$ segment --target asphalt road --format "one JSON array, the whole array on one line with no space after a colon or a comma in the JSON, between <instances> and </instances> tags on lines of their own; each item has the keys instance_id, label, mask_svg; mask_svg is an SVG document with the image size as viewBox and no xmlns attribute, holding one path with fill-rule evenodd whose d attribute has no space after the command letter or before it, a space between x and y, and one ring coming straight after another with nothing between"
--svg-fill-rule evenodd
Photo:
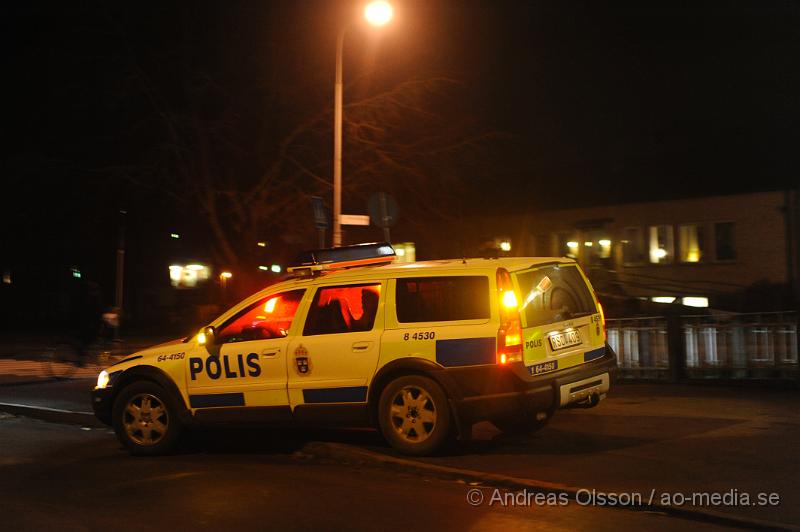
<instances>
[{"instance_id":1,"label":"asphalt road","mask_svg":"<svg viewBox=\"0 0 800 532\"><path fill-rule=\"evenodd\" d=\"M486 422L475 426L472 442L460 445L444 455L420 460L426 463L537 480L603 494L627 494L662 503L666 496L683 509L693 505L675 498L698 496L698 509L755 520L800 526L797 449L800 443L800 394L795 390L695 386L621 385L596 409L560 411L542 431L526 438L506 438ZM24 421L13 417L0 432L0 462L34 468L40 459L24 458L43 446L39 456L69 460L76 465L70 474L81 479L80 464L121 469L138 478L166 470L168 474L217 475L224 479L227 466L238 472L228 480L236 492L237 478L254 489L259 479L271 479L316 508L324 497L341 498L342 509L361 504L344 489L365 482L374 507L384 509L380 516L407 514L407 509L391 510L391 500L379 499L402 489L422 489L426 511L431 500L442 505L425 518L442 524L440 512L460 513L453 521L465 527L497 518L497 504L478 516L482 509L464 508L465 487L412 476L397 477L392 471L294 457L310 441L339 442L385 455L393 454L376 433L367 431L248 431L203 433L192 438L180 456L161 459L127 459L109 432L46 424L36 426L58 434L61 447L51 447L47 436L35 439ZM75 381L0 387L0 401L90 412L88 397L91 381ZM577 526L587 514L604 522L606 514L624 514L626 519L643 519L649 514L594 508L580 508L573 503L565 508L537 507L517 516L518 509L502 508L503 519L524 519L516 525L527 526L535 509L536 522L558 527L570 521ZM417 508L420 503L395 494L395 502L403 508ZM88 478L90 488L102 491L102 471ZM705 504L703 498L717 494L728 498L718 504ZM323 493L305 481L312 478L332 491ZM674 521L659 517L652 526L672 527ZM40 503L32 486L28 503L33 507ZM259 465L249 477L247 462ZM276 459L282 462L276 473L270 469ZM764 505L756 499L763 494L771 498ZM87 437L88 449L76 443ZM310 522L319 517L310 509ZM105 458L99 464L95 450ZM291 475L303 481L292 484ZM483 490L488 500L494 492ZM335 478L343 479L338 489Z\"/></svg>"},{"instance_id":2,"label":"asphalt road","mask_svg":"<svg viewBox=\"0 0 800 532\"><path fill-rule=\"evenodd\" d=\"M207 434L196 439L178 455L155 458L133 458L125 454L106 429L87 430L75 425L56 424L0 414L0 506L4 530L318 530L335 529L368 530L610 530L680 530L698 523L651 513L581 506L573 503L562 506L517 506L489 505L494 489L364 466L334 463L291 451L295 444L268 431ZM477 488L485 494L485 503L475 506L467 503L467 493Z\"/></svg>"}]
</instances>

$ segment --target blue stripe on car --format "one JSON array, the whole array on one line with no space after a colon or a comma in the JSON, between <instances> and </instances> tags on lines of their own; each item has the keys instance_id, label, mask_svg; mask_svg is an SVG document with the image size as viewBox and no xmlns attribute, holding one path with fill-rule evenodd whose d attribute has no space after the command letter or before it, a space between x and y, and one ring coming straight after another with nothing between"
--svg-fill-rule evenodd
<instances>
[{"instance_id":1,"label":"blue stripe on car","mask_svg":"<svg viewBox=\"0 0 800 532\"><path fill-rule=\"evenodd\" d=\"M220 394L212 394L190 395L190 407L195 408L219 407L240 406L244 406L244 393L222 393Z\"/></svg>"},{"instance_id":2,"label":"blue stripe on car","mask_svg":"<svg viewBox=\"0 0 800 532\"><path fill-rule=\"evenodd\" d=\"M584 362L588 362L595 359L600 358L605 355L605 347L603 347L590 351L584 353Z\"/></svg>"},{"instance_id":3,"label":"blue stripe on car","mask_svg":"<svg viewBox=\"0 0 800 532\"><path fill-rule=\"evenodd\" d=\"M367 386L356 386L354 387L320 388L316 389L303 389L303 397L305 403L337 403L360 402L365 402L367 397Z\"/></svg>"},{"instance_id":4,"label":"blue stripe on car","mask_svg":"<svg viewBox=\"0 0 800 532\"><path fill-rule=\"evenodd\" d=\"M496 363L496 338L492 337L486 337L482 338L475 338L444 340L436 340L436 361L440 364L446 367L479 365Z\"/></svg>"}]
</instances>

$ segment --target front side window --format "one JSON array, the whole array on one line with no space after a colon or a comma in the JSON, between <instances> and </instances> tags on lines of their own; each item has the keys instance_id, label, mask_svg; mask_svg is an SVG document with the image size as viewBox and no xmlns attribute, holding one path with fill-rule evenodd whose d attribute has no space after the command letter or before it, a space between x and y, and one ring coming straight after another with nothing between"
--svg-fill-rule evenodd
<instances>
[{"instance_id":1,"label":"front side window","mask_svg":"<svg viewBox=\"0 0 800 532\"><path fill-rule=\"evenodd\" d=\"M488 319L490 315L489 294L489 281L487 276L448 276L441 277L404 278L397 280L396 297L397 316L400 323Z\"/></svg>"},{"instance_id":2,"label":"front side window","mask_svg":"<svg viewBox=\"0 0 800 532\"><path fill-rule=\"evenodd\" d=\"M525 315L527 327L538 326L594 314L596 309L590 290L576 266L555 265L517 274L518 283L523 300L520 311Z\"/></svg>"},{"instance_id":3,"label":"front side window","mask_svg":"<svg viewBox=\"0 0 800 532\"><path fill-rule=\"evenodd\" d=\"M352 285L320 288L316 293L310 309L303 332L304 336L368 331L372 330L377 313L381 290L381 284L374 284Z\"/></svg>"},{"instance_id":4,"label":"front side window","mask_svg":"<svg viewBox=\"0 0 800 532\"><path fill-rule=\"evenodd\" d=\"M218 328L217 336L219 343L227 343L286 337L305 290L301 289L271 295L245 308Z\"/></svg>"},{"instance_id":5,"label":"front side window","mask_svg":"<svg viewBox=\"0 0 800 532\"><path fill-rule=\"evenodd\" d=\"M672 226L668 225L649 226L649 248L650 262L656 264L672 263L674 254L673 232Z\"/></svg>"}]
</instances>

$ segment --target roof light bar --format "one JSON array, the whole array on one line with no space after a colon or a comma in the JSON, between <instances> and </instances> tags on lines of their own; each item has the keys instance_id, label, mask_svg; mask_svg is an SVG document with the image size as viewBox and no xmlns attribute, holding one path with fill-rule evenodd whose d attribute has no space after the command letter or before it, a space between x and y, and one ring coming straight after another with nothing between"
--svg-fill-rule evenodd
<instances>
[{"instance_id":1,"label":"roof light bar","mask_svg":"<svg viewBox=\"0 0 800 532\"><path fill-rule=\"evenodd\" d=\"M370 265L386 264L393 262L396 258L395 249L388 243L366 243L356 245L314 250L302 253L296 258L292 267L287 268L287 272L316 271L347 268Z\"/></svg>"}]
</instances>

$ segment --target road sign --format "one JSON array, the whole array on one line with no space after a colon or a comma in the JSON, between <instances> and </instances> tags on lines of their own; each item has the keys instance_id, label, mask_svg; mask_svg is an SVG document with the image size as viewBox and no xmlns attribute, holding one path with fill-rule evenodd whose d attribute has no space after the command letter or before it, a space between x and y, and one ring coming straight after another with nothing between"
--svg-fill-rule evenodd
<instances>
[{"instance_id":1,"label":"road sign","mask_svg":"<svg viewBox=\"0 0 800 532\"><path fill-rule=\"evenodd\" d=\"M322 197L317 196L311 196L315 227L318 229L325 229L329 227L329 222L327 210L324 205Z\"/></svg>"},{"instance_id":2,"label":"road sign","mask_svg":"<svg viewBox=\"0 0 800 532\"><path fill-rule=\"evenodd\" d=\"M393 197L383 192L379 192L371 196L368 202L368 211L372 224L378 227L385 229L394 226L397 220L398 212L398 207L396 202Z\"/></svg>"},{"instance_id":3,"label":"road sign","mask_svg":"<svg viewBox=\"0 0 800 532\"><path fill-rule=\"evenodd\" d=\"M370 216L366 215L360 215L340 214L340 224L345 225L368 226L370 223Z\"/></svg>"}]
</instances>

